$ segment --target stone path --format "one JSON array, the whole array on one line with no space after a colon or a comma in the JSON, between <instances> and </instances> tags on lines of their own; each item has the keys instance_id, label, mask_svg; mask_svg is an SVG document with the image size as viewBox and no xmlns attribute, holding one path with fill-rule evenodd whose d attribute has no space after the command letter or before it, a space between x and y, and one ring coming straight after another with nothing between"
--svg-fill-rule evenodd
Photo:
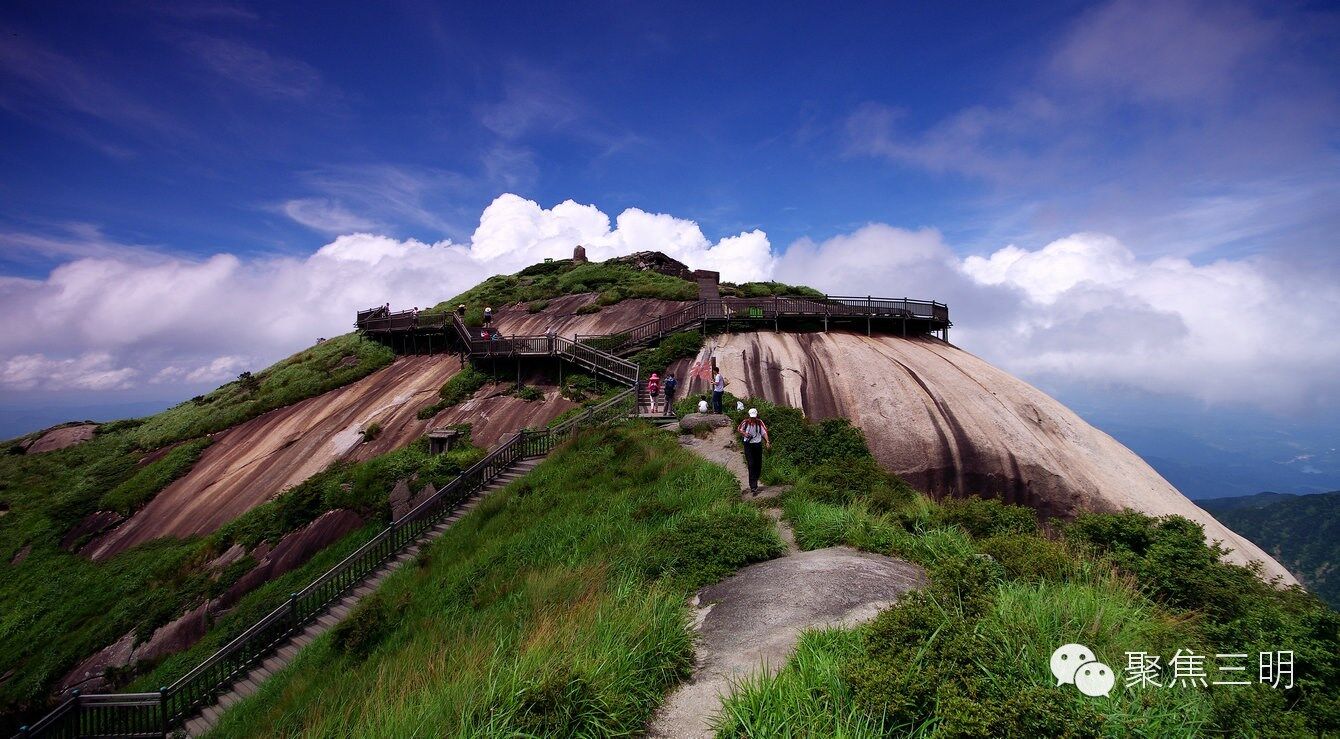
<instances>
[{"instance_id":1,"label":"stone path","mask_svg":"<svg viewBox=\"0 0 1340 739\"><path fill-rule=\"evenodd\" d=\"M694 597L696 644L695 670L691 679L672 692L648 725L648 736L668 739L711 737L711 722L720 709L722 699L743 678L761 669L773 674L785 665L802 631L807 629L860 624L895 602L903 594L924 584L926 575L920 567L901 560L840 547L800 552L779 507L771 506L763 509L777 524L779 534L787 545L787 556L745 567L721 582L701 589ZM680 444L709 460L724 465L739 477L746 473L741 453L732 447L731 429L717 429L704 440L682 435ZM757 498L768 501L785 491L784 486L763 490Z\"/></svg>"}]
</instances>

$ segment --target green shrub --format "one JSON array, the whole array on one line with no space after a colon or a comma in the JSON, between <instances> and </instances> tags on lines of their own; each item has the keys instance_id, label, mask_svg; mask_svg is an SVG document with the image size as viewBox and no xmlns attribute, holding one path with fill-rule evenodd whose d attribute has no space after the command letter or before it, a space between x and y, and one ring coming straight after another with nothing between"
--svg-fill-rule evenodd
<instances>
[{"instance_id":1,"label":"green shrub","mask_svg":"<svg viewBox=\"0 0 1340 739\"><path fill-rule=\"evenodd\" d=\"M141 449L152 449L222 430L270 411L351 383L391 363L395 356L390 349L358 334L354 333L333 338L297 353L257 373L243 373L238 379L204 395L203 402L189 400L141 421L125 421L103 425L103 434L130 430L134 441Z\"/></svg>"},{"instance_id":2,"label":"green shrub","mask_svg":"<svg viewBox=\"0 0 1340 739\"><path fill-rule=\"evenodd\" d=\"M335 651L361 661L367 657L394 625L392 608L386 604L384 598L374 593L357 604L344 619L331 630L331 645Z\"/></svg>"},{"instance_id":3,"label":"green shrub","mask_svg":"<svg viewBox=\"0 0 1340 739\"><path fill-rule=\"evenodd\" d=\"M588 375L571 373L564 376L560 389L561 395L571 401L579 403L600 392L601 384L595 377Z\"/></svg>"},{"instance_id":4,"label":"green shrub","mask_svg":"<svg viewBox=\"0 0 1340 739\"><path fill-rule=\"evenodd\" d=\"M695 282L650 271L641 271L624 264L592 262L579 264L568 260L555 260L540 271L528 268L516 274L492 277L467 291L430 309L429 314L453 309L460 303L467 304L467 325L481 326L483 306L490 305L496 309L519 303L534 304L565 295L600 292L606 305L632 297L689 300L696 298L697 288Z\"/></svg>"},{"instance_id":5,"label":"green shrub","mask_svg":"<svg viewBox=\"0 0 1340 739\"><path fill-rule=\"evenodd\" d=\"M528 402L544 400L545 396L543 391L536 387L527 385L519 387L514 394L519 398Z\"/></svg>"},{"instance_id":6,"label":"green shrub","mask_svg":"<svg viewBox=\"0 0 1340 739\"><path fill-rule=\"evenodd\" d=\"M442 408L448 408L456 405L468 398L485 385L489 379L487 375L472 364L467 363L461 370L445 382L439 391Z\"/></svg>"},{"instance_id":7,"label":"green shrub","mask_svg":"<svg viewBox=\"0 0 1340 739\"><path fill-rule=\"evenodd\" d=\"M530 302L527 306L528 313L533 314L538 313L546 309L549 304L549 300L535 300Z\"/></svg>"},{"instance_id":8,"label":"green shrub","mask_svg":"<svg viewBox=\"0 0 1340 739\"><path fill-rule=\"evenodd\" d=\"M778 296L800 296L822 298L824 294L810 287L789 285L784 283L768 281L766 282L747 282L734 287L734 292L741 297L752 298Z\"/></svg>"},{"instance_id":9,"label":"green shrub","mask_svg":"<svg viewBox=\"0 0 1340 739\"><path fill-rule=\"evenodd\" d=\"M703 335L696 331L686 331L671 334L661 339L655 347L642 350L633 356L631 360L639 365L641 377L645 379L653 372L664 374L667 367L677 360L696 356L705 341Z\"/></svg>"},{"instance_id":10,"label":"green shrub","mask_svg":"<svg viewBox=\"0 0 1340 739\"><path fill-rule=\"evenodd\" d=\"M1005 533L992 536L978 543L982 552L991 556L1003 566L1010 577L1026 581L1049 580L1055 581L1064 579L1075 572L1076 556L1061 542L1046 539L1034 534Z\"/></svg>"},{"instance_id":11,"label":"green shrub","mask_svg":"<svg viewBox=\"0 0 1340 739\"><path fill-rule=\"evenodd\" d=\"M754 507L741 504L730 504L723 508L677 517L649 540L647 572L650 577L669 577L682 586L692 588L716 582L743 565L776 557L785 552L785 546L777 536L771 522Z\"/></svg>"},{"instance_id":12,"label":"green shrub","mask_svg":"<svg viewBox=\"0 0 1340 739\"><path fill-rule=\"evenodd\" d=\"M579 307L573 312L577 315L587 315L599 312L602 306L598 303L590 303Z\"/></svg>"},{"instance_id":13,"label":"green shrub","mask_svg":"<svg viewBox=\"0 0 1340 739\"><path fill-rule=\"evenodd\" d=\"M946 525L957 525L974 537L981 538L1010 533L1032 533L1037 531L1036 513L1032 508L1002 503L997 500L973 496L966 499L947 498L939 502L939 523Z\"/></svg>"},{"instance_id":14,"label":"green shrub","mask_svg":"<svg viewBox=\"0 0 1340 739\"><path fill-rule=\"evenodd\" d=\"M376 439L380 434L382 430L382 427L380 423L374 421L366 426L362 431L362 439L364 443L370 442Z\"/></svg>"},{"instance_id":15,"label":"green shrub","mask_svg":"<svg viewBox=\"0 0 1340 739\"><path fill-rule=\"evenodd\" d=\"M849 457L840 461L825 462L811 467L793 490L797 494L806 496L822 502L844 504L859 500L870 502L878 510L896 510L907 504L915 492L904 483L883 470L873 458L867 457Z\"/></svg>"},{"instance_id":16,"label":"green shrub","mask_svg":"<svg viewBox=\"0 0 1340 739\"><path fill-rule=\"evenodd\" d=\"M173 449L161 458L143 467L130 477L109 490L102 497L98 507L128 515L143 506L173 481L183 476L189 471L212 440L207 438L186 442Z\"/></svg>"}]
</instances>

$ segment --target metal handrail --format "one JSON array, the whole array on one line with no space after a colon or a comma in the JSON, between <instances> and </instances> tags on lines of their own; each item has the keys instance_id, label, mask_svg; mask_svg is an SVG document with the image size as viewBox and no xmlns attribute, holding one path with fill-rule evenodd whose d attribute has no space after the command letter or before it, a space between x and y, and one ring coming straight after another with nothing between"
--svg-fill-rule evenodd
<instances>
[{"instance_id":1,"label":"metal handrail","mask_svg":"<svg viewBox=\"0 0 1340 739\"><path fill-rule=\"evenodd\" d=\"M522 458L545 455L580 429L625 414L620 407L635 395L631 387L553 428L518 432L304 587L172 684L156 693L81 694L77 691L40 720L22 730L17 736L87 736L161 737L186 720L247 671L267 657L280 643L312 622L333 603L439 522L473 494Z\"/></svg>"}]
</instances>

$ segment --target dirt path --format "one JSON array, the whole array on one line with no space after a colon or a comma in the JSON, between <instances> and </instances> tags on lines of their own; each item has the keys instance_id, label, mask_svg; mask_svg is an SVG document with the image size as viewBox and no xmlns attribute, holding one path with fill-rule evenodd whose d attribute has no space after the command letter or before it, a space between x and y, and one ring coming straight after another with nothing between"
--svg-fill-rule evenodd
<instances>
[{"instance_id":1,"label":"dirt path","mask_svg":"<svg viewBox=\"0 0 1340 739\"><path fill-rule=\"evenodd\" d=\"M782 510L771 504L785 488L765 488L759 495L787 546L787 556L746 567L719 583L702 589L695 595L696 664L692 679L674 690L649 724L648 736L668 738L711 737L711 721L720 710L721 701L739 680L760 669L774 674L785 665L802 631L813 628L856 625L872 617L923 582L926 574L920 567L900 560L841 547L800 552L790 527L781 520ZM681 436L681 445L709 460L723 465L742 480L746 472L741 453L734 445L731 428L722 428L703 439Z\"/></svg>"}]
</instances>

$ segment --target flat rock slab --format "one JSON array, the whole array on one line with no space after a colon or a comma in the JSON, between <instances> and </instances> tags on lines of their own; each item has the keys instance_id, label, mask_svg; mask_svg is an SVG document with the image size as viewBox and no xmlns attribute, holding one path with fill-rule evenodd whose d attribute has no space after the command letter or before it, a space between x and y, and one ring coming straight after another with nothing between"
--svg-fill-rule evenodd
<instances>
[{"instance_id":1,"label":"flat rock slab","mask_svg":"<svg viewBox=\"0 0 1340 739\"><path fill-rule=\"evenodd\" d=\"M784 666L803 630L831 626L851 626L870 619L907 592L918 588L927 580L923 569L905 561L841 546L799 553L746 567L723 581L698 591L697 662L693 679L673 692L649 726L650 737L711 737L709 720L719 711L721 699L742 678L761 669L773 674Z\"/></svg>"}]
</instances>

